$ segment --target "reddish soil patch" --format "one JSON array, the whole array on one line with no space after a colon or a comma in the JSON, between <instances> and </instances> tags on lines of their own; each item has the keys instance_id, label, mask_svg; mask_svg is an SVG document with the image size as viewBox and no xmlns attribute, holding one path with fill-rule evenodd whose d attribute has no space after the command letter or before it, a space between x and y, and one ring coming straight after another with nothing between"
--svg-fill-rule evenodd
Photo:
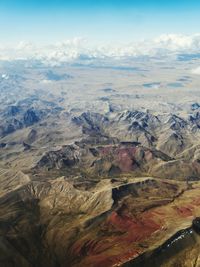
<instances>
[{"instance_id":1,"label":"reddish soil patch","mask_svg":"<svg viewBox=\"0 0 200 267\"><path fill-rule=\"evenodd\" d=\"M194 206L193 206L189 204L185 206L178 206L180 207L175 206L174 208L178 214L179 216L184 217L188 217L193 216L193 214Z\"/></svg>"},{"instance_id":2,"label":"reddish soil patch","mask_svg":"<svg viewBox=\"0 0 200 267\"><path fill-rule=\"evenodd\" d=\"M87 266L97 266L102 267L111 266L115 263L123 262L131 257L137 257L141 250L138 246L134 247L133 245L144 241L154 233L162 227L154 222L154 214L148 211L143 213L139 218L132 218L126 215L120 215L116 212L112 212L112 214L107 218L106 222L102 225L102 229L106 230L106 235L102 237L98 237L94 240L80 240L76 242L72 249L73 253L80 257L86 253L87 257ZM118 248L118 253L115 255L113 255L116 247ZM120 254L119 251L122 247L122 251ZM89 264L88 261L94 264L92 265Z\"/></svg>"},{"instance_id":3,"label":"reddish soil patch","mask_svg":"<svg viewBox=\"0 0 200 267\"><path fill-rule=\"evenodd\" d=\"M136 153L137 149L136 147L119 147L110 146L102 148L101 147L100 153L101 151L102 156L107 157L111 157L111 160L119 167L121 171L126 172L132 171L136 165L136 161L134 157L135 153Z\"/></svg>"},{"instance_id":4,"label":"reddish soil patch","mask_svg":"<svg viewBox=\"0 0 200 267\"><path fill-rule=\"evenodd\" d=\"M134 169L134 166L136 163L134 156L136 149L134 148L127 149L123 148L122 149L118 149L117 148L115 157L117 164L122 171L124 172L128 172Z\"/></svg>"},{"instance_id":5,"label":"reddish soil patch","mask_svg":"<svg viewBox=\"0 0 200 267\"><path fill-rule=\"evenodd\" d=\"M145 153L145 157L146 161L149 161L153 159L153 155L151 151L146 151Z\"/></svg>"},{"instance_id":6,"label":"reddish soil patch","mask_svg":"<svg viewBox=\"0 0 200 267\"><path fill-rule=\"evenodd\" d=\"M122 239L127 242L134 242L144 240L149 237L152 233L159 229L161 227L153 220L153 216L154 215L149 212L145 212L141 214L140 218L131 218L125 215L120 216L117 212L113 212L108 218L106 223L109 227L109 224L117 230L122 232L126 232L126 236L125 234Z\"/></svg>"}]
</instances>

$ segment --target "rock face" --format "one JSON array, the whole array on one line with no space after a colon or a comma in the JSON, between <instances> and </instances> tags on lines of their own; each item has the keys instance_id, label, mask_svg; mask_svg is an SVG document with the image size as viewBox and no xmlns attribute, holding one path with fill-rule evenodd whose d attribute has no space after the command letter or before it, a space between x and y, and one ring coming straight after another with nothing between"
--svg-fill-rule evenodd
<instances>
[{"instance_id":1,"label":"rock face","mask_svg":"<svg viewBox=\"0 0 200 267\"><path fill-rule=\"evenodd\" d=\"M39 120L39 119L35 112L34 111L34 110L29 109L25 112L24 117L24 123L26 127L35 124L33 123L37 123Z\"/></svg>"},{"instance_id":2,"label":"rock face","mask_svg":"<svg viewBox=\"0 0 200 267\"><path fill-rule=\"evenodd\" d=\"M5 115L8 116L14 116L18 114L20 112L20 108L17 106L11 105L13 106L8 106L6 110L5 111Z\"/></svg>"},{"instance_id":3,"label":"rock face","mask_svg":"<svg viewBox=\"0 0 200 267\"><path fill-rule=\"evenodd\" d=\"M37 138L37 131L35 129L31 129L31 130L28 135L26 141L26 142L30 144L34 142Z\"/></svg>"},{"instance_id":4,"label":"rock face","mask_svg":"<svg viewBox=\"0 0 200 267\"><path fill-rule=\"evenodd\" d=\"M132 173L132 175L139 173L150 174L151 167L154 166L159 165L163 162L169 162L173 159L160 151L148 149L137 144L128 142L114 145L98 146L93 146L93 147L79 143L73 146L65 146L57 151L51 151L45 154L37 164L35 167L35 170L40 171L40 169L53 170L51 169L66 170L73 169L74 173L81 170L87 172L92 175L105 176L116 175L124 173Z\"/></svg>"},{"instance_id":5,"label":"rock face","mask_svg":"<svg viewBox=\"0 0 200 267\"><path fill-rule=\"evenodd\" d=\"M200 231L200 218L195 218L193 221L193 228L199 235Z\"/></svg>"},{"instance_id":6,"label":"rock face","mask_svg":"<svg viewBox=\"0 0 200 267\"><path fill-rule=\"evenodd\" d=\"M52 102L44 101L40 102L37 97L32 97L27 99L19 101L17 105L12 105L7 107L1 111L0 109L0 137L3 137L21 129L29 127L45 119L49 116L50 113L52 117L53 117L60 113L62 110L62 108L57 106L56 104ZM33 103L35 102L39 101L38 106Z\"/></svg>"},{"instance_id":7,"label":"rock face","mask_svg":"<svg viewBox=\"0 0 200 267\"><path fill-rule=\"evenodd\" d=\"M130 174L133 176L144 175L170 179L186 180L189 176L191 181L193 176L195 181L200 175L200 162L196 159L175 159L160 151L159 150L147 148L140 145L139 143L123 142L113 145L96 146L79 142L75 145L63 146L61 149L47 152L37 163L34 168L36 172L40 172L40 170L54 170L72 173L76 173L83 172L93 176L108 176L126 174Z\"/></svg>"},{"instance_id":8,"label":"rock face","mask_svg":"<svg viewBox=\"0 0 200 267\"><path fill-rule=\"evenodd\" d=\"M87 112L82 114L78 117L73 117L72 122L81 127L84 134L88 134L90 136L107 136L117 138L119 141L138 142L147 147L154 147L171 156L175 156L189 147L189 143L191 145L195 143L195 139L191 139L199 136L198 123L198 113L191 114L188 119L184 119L174 114L156 116L148 112L132 111L123 111L110 118L96 113Z\"/></svg>"}]
</instances>

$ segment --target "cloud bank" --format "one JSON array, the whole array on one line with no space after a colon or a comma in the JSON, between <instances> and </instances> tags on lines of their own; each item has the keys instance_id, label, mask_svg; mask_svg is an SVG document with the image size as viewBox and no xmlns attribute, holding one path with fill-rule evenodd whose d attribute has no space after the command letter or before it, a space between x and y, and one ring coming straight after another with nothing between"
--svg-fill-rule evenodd
<instances>
[{"instance_id":1,"label":"cloud bank","mask_svg":"<svg viewBox=\"0 0 200 267\"><path fill-rule=\"evenodd\" d=\"M62 62L71 62L79 60L103 59L108 58L117 59L133 57L158 57L173 56L175 57L180 54L200 54L200 34L189 35L173 34L164 34L152 40L146 40L138 42L133 42L128 44L114 45L91 45L88 40L81 38L77 38L43 46L28 42L21 42L15 46L10 45L4 46L0 46L0 60L15 60L19 59L28 60L32 59L37 60L51 64L58 64Z\"/></svg>"}]
</instances>

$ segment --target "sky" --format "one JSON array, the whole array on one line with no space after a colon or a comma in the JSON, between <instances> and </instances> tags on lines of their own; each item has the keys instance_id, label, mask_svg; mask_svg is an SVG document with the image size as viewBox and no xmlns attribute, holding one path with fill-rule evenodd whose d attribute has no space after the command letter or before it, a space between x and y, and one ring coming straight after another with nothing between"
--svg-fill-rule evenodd
<instances>
[{"instance_id":1,"label":"sky","mask_svg":"<svg viewBox=\"0 0 200 267\"><path fill-rule=\"evenodd\" d=\"M92 0L72 0L74 1L61 0L0 0L0 44L15 43L26 41L34 42L43 44L48 43L52 43L76 37L82 37L94 43L124 43L146 39L153 38L162 34L194 34L200 32L200 0L143 0Z\"/></svg>"}]
</instances>

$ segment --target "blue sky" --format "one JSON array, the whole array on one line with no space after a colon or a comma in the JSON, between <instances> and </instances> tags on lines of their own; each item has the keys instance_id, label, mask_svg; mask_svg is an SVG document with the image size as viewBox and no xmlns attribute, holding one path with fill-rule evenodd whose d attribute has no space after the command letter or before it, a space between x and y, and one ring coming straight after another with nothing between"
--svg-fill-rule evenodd
<instances>
[{"instance_id":1,"label":"blue sky","mask_svg":"<svg viewBox=\"0 0 200 267\"><path fill-rule=\"evenodd\" d=\"M109 42L128 42L142 39L155 37L161 34L172 33L192 34L200 32L200 0L194 0L133 0L132 1L126 0L106 0L99 1L83 0L75 1L53 0L0 0L0 43L17 42L23 40L44 43L60 41L78 36L84 37L94 42L100 43Z\"/></svg>"}]
</instances>

